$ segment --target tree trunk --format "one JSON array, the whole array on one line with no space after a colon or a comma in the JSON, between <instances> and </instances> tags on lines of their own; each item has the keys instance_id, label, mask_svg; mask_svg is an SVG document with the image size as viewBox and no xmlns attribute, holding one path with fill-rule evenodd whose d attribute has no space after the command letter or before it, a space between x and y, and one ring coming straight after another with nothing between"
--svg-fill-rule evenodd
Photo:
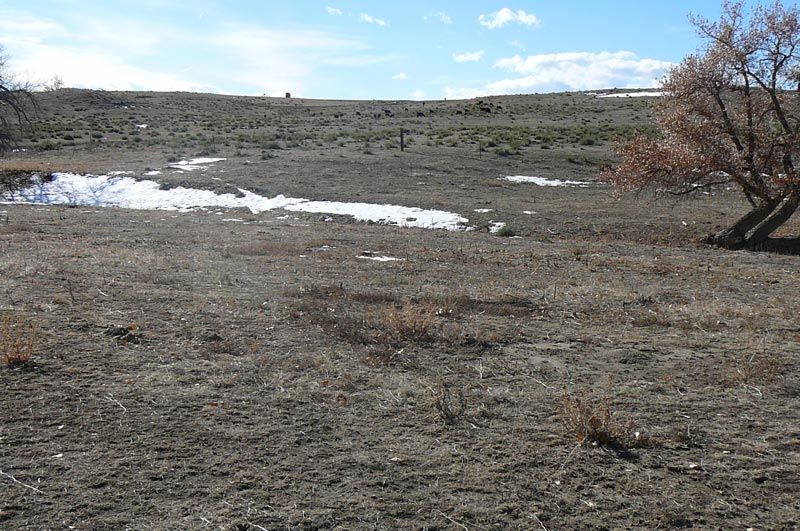
<instances>
[{"instance_id":1,"label":"tree trunk","mask_svg":"<svg viewBox=\"0 0 800 531\"><path fill-rule=\"evenodd\" d=\"M735 250L743 249L748 243L746 236L752 229L768 218L775 209L776 202L763 202L740 219L732 226L719 232L711 234L704 240L705 243L718 246L726 249Z\"/></svg>"},{"instance_id":2,"label":"tree trunk","mask_svg":"<svg viewBox=\"0 0 800 531\"><path fill-rule=\"evenodd\" d=\"M751 233L746 239L746 247L753 248L760 246L769 238L770 234L790 219L800 205L800 192L796 191L791 191L774 209L770 215L753 228Z\"/></svg>"}]
</instances>

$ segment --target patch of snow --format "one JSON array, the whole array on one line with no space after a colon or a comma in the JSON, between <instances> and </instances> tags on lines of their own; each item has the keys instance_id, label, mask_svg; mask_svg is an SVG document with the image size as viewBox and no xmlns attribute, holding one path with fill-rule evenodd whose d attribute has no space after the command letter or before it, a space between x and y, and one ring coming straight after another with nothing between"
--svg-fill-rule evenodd
<instances>
[{"instance_id":1,"label":"patch of snow","mask_svg":"<svg viewBox=\"0 0 800 531\"><path fill-rule=\"evenodd\" d=\"M281 195L271 198L264 197L244 189L239 189L240 196L229 193L218 194L214 191L180 187L165 190L155 181L108 175L98 176L87 176L68 173L54 173L52 181L38 183L13 195L5 194L0 196L3 201L39 204L61 204L153 210L167 210L188 211L196 209L219 208L227 209L246 208L255 213L277 209L299 212L345 215L353 217L357 220L405 227L432 228L454 230L474 230L467 226L468 220L455 213L404 206L355 202L313 201L307 199L286 197ZM279 216L279 220L289 216Z\"/></svg>"},{"instance_id":2,"label":"patch of snow","mask_svg":"<svg viewBox=\"0 0 800 531\"><path fill-rule=\"evenodd\" d=\"M136 127L142 129L146 129L148 126L148 124L137 124Z\"/></svg>"},{"instance_id":3,"label":"patch of snow","mask_svg":"<svg viewBox=\"0 0 800 531\"><path fill-rule=\"evenodd\" d=\"M506 226L506 222L490 222L489 231L493 234L499 232L502 228Z\"/></svg>"},{"instance_id":4,"label":"patch of snow","mask_svg":"<svg viewBox=\"0 0 800 531\"><path fill-rule=\"evenodd\" d=\"M109 177L110 176L131 175L135 173L131 171L113 171L108 173Z\"/></svg>"},{"instance_id":5,"label":"patch of snow","mask_svg":"<svg viewBox=\"0 0 800 531\"><path fill-rule=\"evenodd\" d=\"M518 175L516 176L507 176L500 179L518 183L532 183L541 186L575 186L584 187L589 185L589 183L584 181L576 181L553 179L548 179L543 177Z\"/></svg>"},{"instance_id":6,"label":"patch of snow","mask_svg":"<svg viewBox=\"0 0 800 531\"><path fill-rule=\"evenodd\" d=\"M468 220L454 213L438 210L427 210L416 207L382 204L374 204L357 202L313 201L302 199L296 199L280 208L292 211L326 214L347 215L359 220L403 227L432 228L441 228L449 230L465 230Z\"/></svg>"},{"instance_id":7,"label":"patch of snow","mask_svg":"<svg viewBox=\"0 0 800 531\"><path fill-rule=\"evenodd\" d=\"M157 170L152 170L144 173L145 176L153 176L160 175L161 173L161 171Z\"/></svg>"},{"instance_id":8,"label":"patch of snow","mask_svg":"<svg viewBox=\"0 0 800 531\"><path fill-rule=\"evenodd\" d=\"M223 218L222 221L225 222L242 222L245 220L238 218Z\"/></svg>"},{"instance_id":9,"label":"patch of snow","mask_svg":"<svg viewBox=\"0 0 800 531\"><path fill-rule=\"evenodd\" d=\"M474 212L479 213L486 213L491 212L494 210L492 209L486 208L482 208L480 209L474 209Z\"/></svg>"},{"instance_id":10,"label":"patch of snow","mask_svg":"<svg viewBox=\"0 0 800 531\"><path fill-rule=\"evenodd\" d=\"M169 167L183 171L191 171L199 169L207 169L206 165L226 160L225 158L201 158L203 157L187 160L183 160L170 164Z\"/></svg>"},{"instance_id":11,"label":"patch of snow","mask_svg":"<svg viewBox=\"0 0 800 531\"><path fill-rule=\"evenodd\" d=\"M644 92L638 92L616 93L610 93L600 94L596 97L603 98L611 98L634 97L660 97L665 93L662 91L646 91Z\"/></svg>"},{"instance_id":12,"label":"patch of snow","mask_svg":"<svg viewBox=\"0 0 800 531\"><path fill-rule=\"evenodd\" d=\"M524 209L523 214L530 215L535 215L536 213L535 211L531 211L525 210Z\"/></svg>"}]
</instances>

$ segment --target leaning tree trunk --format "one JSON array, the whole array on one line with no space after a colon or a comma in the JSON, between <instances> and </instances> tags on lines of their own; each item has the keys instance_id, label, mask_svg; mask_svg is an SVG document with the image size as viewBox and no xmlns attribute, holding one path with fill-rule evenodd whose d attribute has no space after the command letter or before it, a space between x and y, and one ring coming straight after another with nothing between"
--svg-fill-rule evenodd
<instances>
[{"instance_id":1,"label":"leaning tree trunk","mask_svg":"<svg viewBox=\"0 0 800 531\"><path fill-rule=\"evenodd\" d=\"M704 241L709 244L732 250L737 250L742 249L748 245L747 234L754 228L766 220L775 209L777 202L769 201L764 201L740 219L731 227L716 233L710 234Z\"/></svg>"},{"instance_id":2,"label":"leaning tree trunk","mask_svg":"<svg viewBox=\"0 0 800 531\"><path fill-rule=\"evenodd\" d=\"M794 189L776 206L769 216L764 219L756 226L752 230L746 238L746 247L751 248L758 248L764 244L772 233L790 219L800 205L800 191Z\"/></svg>"}]
</instances>

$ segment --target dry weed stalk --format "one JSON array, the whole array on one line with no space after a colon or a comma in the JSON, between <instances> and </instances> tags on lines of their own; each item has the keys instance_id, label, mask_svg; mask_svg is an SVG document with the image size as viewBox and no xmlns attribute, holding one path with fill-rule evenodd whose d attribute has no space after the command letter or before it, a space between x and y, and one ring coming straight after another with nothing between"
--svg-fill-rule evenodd
<instances>
[{"instance_id":1,"label":"dry weed stalk","mask_svg":"<svg viewBox=\"0 0 800 531\"><path fill-rule=\"evenodd\" d=\"M441 383L435 388L430 388L431 396L431 406L439 419L440 419L446 424L455 424L463 420L466 414L467 407L466 398L462 390L457 390L454 394L446 384Z\"/></svg>"},{"instance_id":2,"label":"dry weed stalk","mask_svg":"<svg viewBox=\"0 0 800 531\"><path fill-rule=\"evenodd\" d=\"M0 353L5 364L12 368L24 366L30 361L36 344L36 326L31 322L25 322L9 313L5 313L0 321Z\"/></svg>"}]
</instances>

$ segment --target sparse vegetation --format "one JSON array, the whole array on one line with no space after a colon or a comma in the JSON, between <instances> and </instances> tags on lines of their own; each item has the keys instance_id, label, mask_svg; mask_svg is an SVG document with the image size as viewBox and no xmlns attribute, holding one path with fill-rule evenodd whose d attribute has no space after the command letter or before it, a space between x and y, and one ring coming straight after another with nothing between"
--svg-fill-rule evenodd
<instances>
[{"instance_id":1,"label":"sparse vegetation","mask_svg":"<svg viewBox=\"0 0 800 531\"><path fill-rule=\"evenodd\" d=\"M342 215L218 208L185 212L0 204L0 311L38 330L27 370L0 370L3 471L41 494L0 475L7 501L0 509L0 527L218 527L462 528L441 513L470 529L627 527L788 527L797 519L790 479L797 476L798 333L797 256L710 252L693 244L740 208L724 190L666 204L643 195L618 203L604 186L549 187L503 180L506 174L589 181L614 160L610 145L616 136L648 128L651 98L597 98L589 94L528 95L426 103L424 119L410 102L316 102L177 93L164 94L64 89L39 95L38 142L26 137L0 168L26 171L130 172L129 177L156 180L163 190L188 187L227 193L415 206L458 212L473 231L420 230L358 222ZM169 167L212 148L226 161L189 172ZM487 230L501 221L522 237L501 239ZM417 141L401 153L396 146L400 125ZM519 153L498 158L495 148L513 149ZM50 140L55 149L38 152L36 145ZM791 219L784 230L798 231L798 220Z\"/></svg>"}]
</instances>

